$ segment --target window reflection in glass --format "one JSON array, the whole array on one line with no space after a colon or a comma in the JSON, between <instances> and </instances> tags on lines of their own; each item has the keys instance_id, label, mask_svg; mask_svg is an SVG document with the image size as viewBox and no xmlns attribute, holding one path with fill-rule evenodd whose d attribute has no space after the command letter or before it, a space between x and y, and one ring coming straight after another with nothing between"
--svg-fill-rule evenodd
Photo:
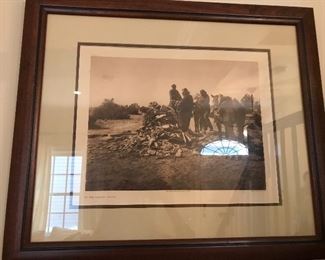
<instances>
[{"instance_id":1,"label":"window reflection in glass","mask_svg":"<svg viewBox=\"0 0 325 260\"><path fill-rule=\"evenodd\" d=\"M79 210L77 206L79 202L80 182L82 160L81 156L52 156L51 161L51 176L49 198L48 214L46 230L47 233L51 233L54 227L64 228L72 230L78 230L78 220Z\"/></svg>"},{"instance_id":2,"label":"window reflection in glass","mask_svg":"<svg viewBox=\"0 0 325 260\"><path fill-rule=\"evenodd\" d=\"M221 156L242 155L248 155L248 147L243 144L239 142L233 140L223 139L224 140L219 140L209 143L203 147L203 148L200 153L201 155L214 156Z\"/></svg>"}]
</instances>

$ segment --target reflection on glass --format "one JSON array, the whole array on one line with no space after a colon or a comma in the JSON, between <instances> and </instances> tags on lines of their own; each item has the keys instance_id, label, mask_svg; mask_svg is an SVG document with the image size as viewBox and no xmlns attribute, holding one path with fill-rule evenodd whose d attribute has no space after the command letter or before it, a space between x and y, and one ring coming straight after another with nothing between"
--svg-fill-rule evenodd
<instances>
[{"instance_id":1,"label":"reflection on glass","mask_svg":"<svg viewBox=\"0 0 325 260\"><path fill-rule=\"evenodd\" d=\"M80 175L68 175L68 182L70 190L71 191L73 191L73 193L79 193L80 191Z\"/></svg>"},{"instance_id":2,"label":"reflection on glass","mask_svg":"<svg viewBox=\"0 0 325 260\"><path fill-rule=\"evenodd\" d=\"M222 139L224 140L220 140L212 142L204 146L200 153L202 155L214 155L218 156L239 155L248 155L248 148L243 144L239 142L232 140Z\"/></svg>"},{"instance_id":3,"label":"reflection on glass","mask_svg":"<svg viewBox=\"0 0 325 260\"><path fill-rule=\"evenodd\" d=\"M49 199L48 216L47 221L46 232L51 233L54 227L70 229L74 230L78 229L78 215L79 211L78 207L80 187L80 179L82 160L81 156L52 156L51 161L51 177Z\"/></svg>"},{"instance_id":4,"label":"reflection on glass","mask_svg":"<svg viewBox=\"0 0 325 260\"><path fill-rule=\"evenodd\" d=\"M73 212L78 213L79 209L77 205L79 205L79 194L71 196L69 198L69 203L66 203L65 206L65 212L71 213Z\"/></svg>"},{"instance_id":5,"label":"reflection on glass","mask_svg":"<svg viewBox=\"0 0 325 260\"><path fill-rule=\"evenodd\" d=\"M63 227L68 229L77 230L78 228L78 214L66 214L65 217L64 221L64 225Z\"/></svg>"},{"instance_id":6,"label":"reflection on glass","mask_svg":"<svg viewBox=\"0 0 325 260\"><path fill-rule=\"evenodd\" d=\"M51 213L60 213L64 211L65 196L57 196L53 195L50 197L51 205L51 209L50 207Z\"/></svg>"},{"instance_id":7,"label":"reflection on glass","mask_svg":"<svg viewBox=\"0 0 325 260\"><path fill-rule=\"evenodd\" d=\"M53 184L52 188L54 193L64 193L66 188L66 175L54 175L52 178Z\"/></svg>"}]
</instances>

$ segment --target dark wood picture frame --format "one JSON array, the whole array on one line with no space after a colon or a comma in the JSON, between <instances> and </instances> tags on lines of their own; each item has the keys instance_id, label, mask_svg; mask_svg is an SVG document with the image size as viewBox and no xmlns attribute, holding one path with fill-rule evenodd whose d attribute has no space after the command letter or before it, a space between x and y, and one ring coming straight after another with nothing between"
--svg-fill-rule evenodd
<instances>
[{"instance_id":1,"label":"dark wood picture frame","mask_svg":"<svg viewBox=\"0 0 325 260\"><path fill-rule=\"evenodd\" d=\"M4 242L4 259L194 259L235 259L239 258L256 259L315 259L325 257L325 120L313 11L309 8L222 4L159 0L155 1L139 0L27 0L26 5L17 106L6 218ZM99 16L180 20L259 24L290 25L296 28L299 53L299 60L308 151L311 173L312 193L315 219L316 235L312 237L297 237L220 239L170 240L107 242L103 241L81 242L30 242L33 207L38 130L42 89L42 78L47 18L47 14L57 14Z\"/></svg>"}]
</instances>

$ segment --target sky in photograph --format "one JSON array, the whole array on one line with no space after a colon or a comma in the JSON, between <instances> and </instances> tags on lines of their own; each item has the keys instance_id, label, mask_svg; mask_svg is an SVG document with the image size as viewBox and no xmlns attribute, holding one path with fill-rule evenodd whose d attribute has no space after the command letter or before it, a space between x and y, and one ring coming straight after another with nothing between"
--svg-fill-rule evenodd
<instances>
[{"instance_id":1,"label":"sky in photograph","mask_svg":"<svg viewBox=\"0 0 325 260\"><path fill-rule=\"evenodd\" d=\"M187 88L194 97L202 89L213 95L219 94L228 95L235 98L240 99L244 94L253 92L255 99L258 99L258 62L233 61L215 60L188 60L166 59L140 58L128 58L91 56L90 83L90 106L93 107L100 105L104 100L114 98L115 103L123 105L127 105L133 103L137 103L141 106L147 106L150 102L154 101L167 106L169 102L169 91L172 84L176 84L180 93L183 88Z\"/></svg>"}]
</instances>

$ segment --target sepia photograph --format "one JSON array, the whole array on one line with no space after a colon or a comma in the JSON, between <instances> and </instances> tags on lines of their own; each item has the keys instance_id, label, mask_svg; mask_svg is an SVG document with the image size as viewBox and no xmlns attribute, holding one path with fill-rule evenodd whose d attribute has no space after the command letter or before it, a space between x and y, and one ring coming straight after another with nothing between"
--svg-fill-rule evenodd
<instances>
[{"instance_id":1,"label":"sepia photograph","mask_svg":"<svg viewBox=\"0 0 325 260\"><path fill-rule=\"evenodd\" d=\"M260 67L258 62L247 60L212 59L165 57L140 57L136 55L129 57L91 55L89 59L88 116L86 168L84 185L86 192L107 191L229 191L263 191L267 190L263 135L263 117L261 111L261 91L266 91L260 87Z\"/></svg>"}]
</instances>

